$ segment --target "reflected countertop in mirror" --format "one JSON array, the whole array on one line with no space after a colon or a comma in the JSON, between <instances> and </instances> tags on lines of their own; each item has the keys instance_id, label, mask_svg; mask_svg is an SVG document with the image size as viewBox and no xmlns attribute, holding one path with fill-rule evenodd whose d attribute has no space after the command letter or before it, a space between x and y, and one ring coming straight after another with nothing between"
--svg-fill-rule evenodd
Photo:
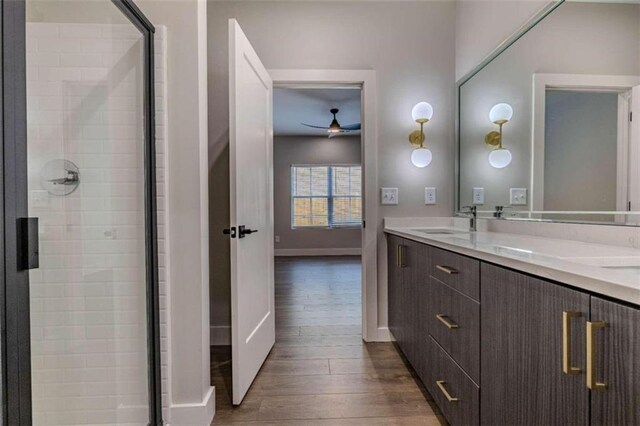
<instances>
[{"instance_id":1,"label":"reflected countertop in mirror","mask_svg":"<svg viewBox=\"0 0 640 426\"><path fill-rule=\"evenodd\" d=\"M523 218L640 225L640 215L626 212L640 210L640 119L635 123L630 120L634 106L640 111L640 2L561 2L535 19L536 23L505 48L459 83L458 157L458 206L476 205L480 211L491 212L497 206L508 206L505 214Z\"/></svg>"}]
</instances>

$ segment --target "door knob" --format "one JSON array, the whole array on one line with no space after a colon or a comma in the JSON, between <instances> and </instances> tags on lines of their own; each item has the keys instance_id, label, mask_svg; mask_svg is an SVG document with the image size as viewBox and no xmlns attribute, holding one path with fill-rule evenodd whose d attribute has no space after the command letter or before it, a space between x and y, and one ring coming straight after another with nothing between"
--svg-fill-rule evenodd
<instances>
[{"instance_id":1,"label":"door knob","mask_svg":"<svg viewBox=\"0 0 640 426\"><path fill-rule=\"evenodd\" d=\"M246 234L247 235L248 235L259 232L257 231L259 230L254 230L246 228L245 227L244 225L240 225L238 228L238 234L239 232L238 238L244 238Z\"/></svg>"},{"instance_id":2,"label":"door knob","mask_svg":"<svg viewBox=\"0 0 640 426\"><path fill-rule=\"evenodd\" d=\"M231 238L235 238L236 236L236 228L234 227L229 228L223 229L223 234L226 235L230 235Z\"/></svg>"}]
</instances>

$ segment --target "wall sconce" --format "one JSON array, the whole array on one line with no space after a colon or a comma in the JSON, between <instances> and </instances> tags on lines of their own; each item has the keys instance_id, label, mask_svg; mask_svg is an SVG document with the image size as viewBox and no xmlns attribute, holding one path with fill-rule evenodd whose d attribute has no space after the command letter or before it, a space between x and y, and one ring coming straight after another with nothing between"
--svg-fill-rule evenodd
<instances>
[{"instance_id":1,"label":"wall sconce","mask_svg":"<svg viewBox=\"0 0 640 426\"><path fill-rule=\"evenodd\" d=\"M432 117L433 113L433 108L428 102L420 102L413 107L412 112L412 116L413 120L420 124L420 130L415 130L410 134L409 139L412 145L416 146L411 155L411 161L414 166L421 168L427 167L432 162L432 154L430 150L424 147L424 143L426 139L424 131L424 124L428 122Z\"/></svg>"},{"instance_id":2,"label":"wall sconce","mask_svg":"<svg viewBox=\"0 0 640 426\"><path fill-rule=\"evenodd\" d=\"M489 114L490 121L499 126L499 131L490 131L485 137L485 144L494 148L488 158L490 165L495 168L501 169L509 165L512 160L512 153L507 149L503 148L502 141L502 128L511 118L513 114L513 109L509 104L503 103L499 103L492 107Z\"/></svg>"}]
</instances>

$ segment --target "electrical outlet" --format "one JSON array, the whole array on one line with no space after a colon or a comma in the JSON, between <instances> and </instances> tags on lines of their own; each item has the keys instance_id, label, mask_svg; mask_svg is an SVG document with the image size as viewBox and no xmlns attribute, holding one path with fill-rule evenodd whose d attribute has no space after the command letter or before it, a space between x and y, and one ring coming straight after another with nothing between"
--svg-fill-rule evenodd
<instances>
[{"instance_id":1,"label":"electrical outlet","mask_svg":"<svg viewBox=\"0 0 640 426\"><path fill-rule=\"evenodd\" d=\"M381 188L381 204L384 205L397 205L398 203L398 188Z\"/></svg>"},{"instance_id":2,"label":"electrical outlet","mask_svg":"<svg viewBox=\"0 0 640 426\"><path fill-rule=\"evenodd\" d=\"M277 235L276 234L274 238L275 242L275 243L279 243L280 241L280 237Z\"/></svg>"},{"instance_id":3,"label":"electrical outlet","mask_svg":"<svg viewBox=\"0 0 640 426\"><path fill-rule=\"evenodd\" d=\"M425 205L435 205L436 203L436 188L434 187L425 187Z\"/></svg>"},{"instance_id":4,"label":"electrical outlet","mask_svg":"<svg viewBox=\"0 0 640 426\"><path fill-rule=\"evenodd\" d=\"M527 189L525 188L510 188L510 204L513 205L526 205L527 203Z\"/></svg>"},{"instance_id":5,"label":"electrical outlet","mask_svg":"<svg viewBox=\"0 0 640 426\"><path fill-rule=\"evenodd\" d=\"M475 205L483 205L485 202L484 188L478 187L474 187L472 193L472 204Z\"/></svg>"}]
</instances>

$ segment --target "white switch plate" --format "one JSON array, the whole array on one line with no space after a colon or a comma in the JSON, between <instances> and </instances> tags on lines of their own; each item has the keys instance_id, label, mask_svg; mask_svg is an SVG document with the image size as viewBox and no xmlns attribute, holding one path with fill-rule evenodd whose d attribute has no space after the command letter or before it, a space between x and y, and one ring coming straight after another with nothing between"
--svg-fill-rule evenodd
<instances>
[{"instance_id":1,"label":"white switch plate","mask_svg":"<svg viewBox=\"0 0 640 426\"><path fill-rule=\"evenodd\" d=\"M472 193L472 204L475 205L483 205L485 202L484 188L478 187L474 187Z\"/></svg>"},{"instance_id":2,"label":"white switch plate","mask_svg":"<svg viewBox=\"0 0 640 426\"><path fill-rule=\"evenodd\" d=\"M425 187L425 205L435 205L436 203L436 188L434 187Z\"/></svg>"},{"instance_id":3,"label":"white switch plate","mask_svg":"<svg viewBox=\"0 0 640 426\"><path fill-rule=\"evenodd\" d=\"M280 241L280 236L276 235L275 234L274 241L275 239L275 243L279 243Z\"/></svg>"},{"instance_id":4,"label":"white switch plate","mask_svg":"<svg viewBox=\"0 0 640 426\"><path fill-rule=\"evenodd\" d=\"M397 205L398 203L398 188L381 188L381 204L384 205Z\"/></svg>"},{"instance_id":5,"label":"white switch plate","mask_svg":"<svg viewBox=\"0 0 640 426\"><path fill-rule=\"evenodd\" d=\"M525 188L510 188L510 204L513 205L526 205L527 203L527 189Z\"/></svg>"}]
</instances>

